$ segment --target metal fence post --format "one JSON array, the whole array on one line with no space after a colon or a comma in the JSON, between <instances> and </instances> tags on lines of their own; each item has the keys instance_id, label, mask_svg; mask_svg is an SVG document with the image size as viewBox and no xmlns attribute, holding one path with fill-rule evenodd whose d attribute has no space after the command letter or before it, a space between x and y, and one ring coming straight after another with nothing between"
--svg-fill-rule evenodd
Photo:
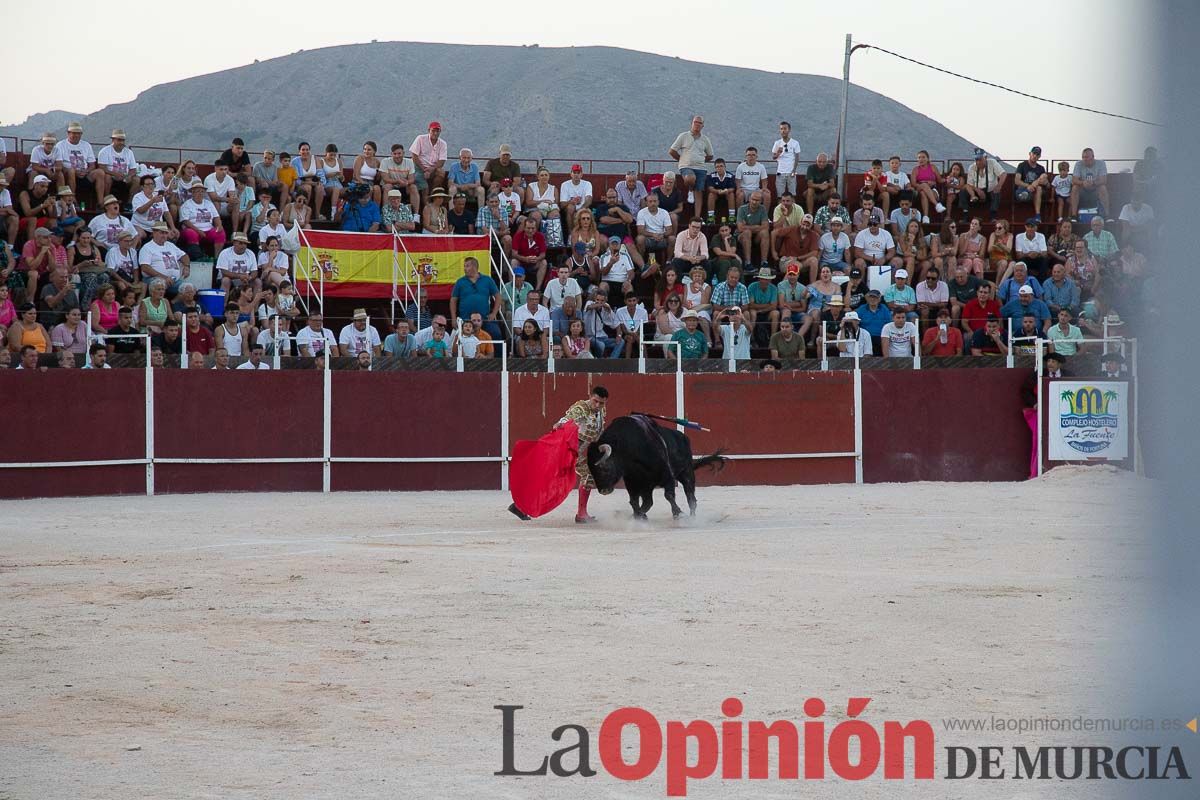
<instances>
[{"instance_id":1,"label":"metal fence post","mask_svg":"<svg viewBox=\"0 0 1200 800\"><path fill-rule=\"evenodd\" d=\"M147 496L153 496L155 492L154 457L154 441L155 437L154 414L154 392L153 369L151 362L151 337L146 333L145 338L146 350L145 373L145 426L146 490Z\"/></svg>"}]
</instances>

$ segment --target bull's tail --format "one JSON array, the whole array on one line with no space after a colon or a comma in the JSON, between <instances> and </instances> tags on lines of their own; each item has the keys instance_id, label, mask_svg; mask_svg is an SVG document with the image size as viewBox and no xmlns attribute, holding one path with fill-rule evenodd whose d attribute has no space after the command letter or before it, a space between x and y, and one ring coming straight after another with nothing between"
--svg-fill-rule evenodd
<instances>
[{"instance_id":1,"label":"bull's tail","mask_svg":"<svg viewBox=\"0 0 1200 800\"><path fill-rule=\"evenodd\" d=\"M711 467L714 473L719 472L723 469L728 460L722 455L725 451L724 448L720 448L712 454L693 460L693 471L698 470L704 467Z\"/></svg>"}]
</instances>

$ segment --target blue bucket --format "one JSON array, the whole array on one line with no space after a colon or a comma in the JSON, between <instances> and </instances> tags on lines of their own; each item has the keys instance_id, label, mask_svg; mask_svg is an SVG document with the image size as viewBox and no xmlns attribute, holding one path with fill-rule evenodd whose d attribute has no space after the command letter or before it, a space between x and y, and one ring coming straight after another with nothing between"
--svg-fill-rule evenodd
<instances>
[{"instance_id":1,"label":"blue bucket","mask_svg":"<svg viewBox=\"0 0 1200 800\"><path fill-rule=\"evenodd\" d=\"M225 305L226 293L221 290L201 290L197 292L198 301L200 306L209 314L215 318L219 318L223 316L225 312Z\"/></svg>"}]
</instances>

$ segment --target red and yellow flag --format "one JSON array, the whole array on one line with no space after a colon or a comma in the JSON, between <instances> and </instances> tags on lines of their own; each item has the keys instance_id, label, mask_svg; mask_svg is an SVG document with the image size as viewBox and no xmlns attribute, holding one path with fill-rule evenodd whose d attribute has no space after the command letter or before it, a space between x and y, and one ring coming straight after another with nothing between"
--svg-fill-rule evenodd
<instances>
[{"instance_id":1,"label":"red and yellow flag","mask_svg":"<svg viewBox=\"0 0 1200 800\"><path fill-rule=\"evenodd\" d=\"M484 275L489 273L489 239L487 235L465 236L402 236L403 248L391 233L362 233L319 231L305 231L295 265L297 289L302 292L311 281L311 292L320 293L323 273L323 290L326 297L374 299L392 297L393 276L398 287L404 287L406 276L409 286L414 289L417 283L426 288L428 299L447 299L454 284L463 274L463 261L470 256L476 258Z\"/></svg>"}]
</instances>

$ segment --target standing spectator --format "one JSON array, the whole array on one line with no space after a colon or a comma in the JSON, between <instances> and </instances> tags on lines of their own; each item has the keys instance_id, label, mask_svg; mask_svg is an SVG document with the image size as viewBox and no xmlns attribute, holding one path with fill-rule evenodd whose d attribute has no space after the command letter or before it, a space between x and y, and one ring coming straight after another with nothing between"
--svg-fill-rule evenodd
<instances>
[{"instance_id":1,"label":"standing spectator","mask_svg":"<svg viewBox=\"0 0 1200 800\"><path fill-rule=\"evenodd\" d=\"M1030 272L1040 281L1044 281L1050 269L1049 251L1045 236L1037 230L1038 218L1032 217L1026 220L1024 233L1016 237L1015 244L1015 251L1018 257L1028 268Z\"/></svg>"},{"instance_id":2,"label":"standing spectator","mask_svg":"<svg viewBox=\"0 0 1200 800\"><path fill-rule=\"evenodd\" d=\"M669 150L669 155L678 161L678 170L688 193L688 202L694 203L693 215L698 218L701 214L702 196L707 174L706 164L714 159L714 153L711 141L702 132L704 121L702 116L697 115L692 118L690 129L678 135Z\"/></svg>"},{"instance_id":3,"label":"standing spectator","mask_svg":"<svg viewBox=\"0 0 1200 800\"><path fill-rule=\"evenodd\" d=\"M919 338L916 325L912 322L907 320L905 312L898 308L893 308L891 321L884 326L880 334L883 347L881 354L887 357L903 357L910 358L915 357L915 347Z\"/></svg>"},{"instance_id":4,"label":"standing spectator","mask_svg":"<svg viewBox=\"0 0 1200 800\"><path fill-rule=\"evenodd\" d=\"M646 207L638 211L636 216L637 232L636 244L646 266L642 274L643 278L653 276L657 271L658 257L665 263L667 255L674 250L675 235L671 215L659 207L658 194L651 193L646 199Z\"/></svg>"},{"instance_id":5,"label":"standing spectator","mask_svg":"<svg viewBox=\"0 0 1200 800\"><path fill-rule=\"evenodd\" d=\"M443 186L447 175L444 169L447 156L447 144L441 137L442 127L440 122L434 121L429 124L427 133L417 136L408 149L414 163L417 186L423 198L431 188Z\"/></svg>"},{"instance_id":6,"label":"standing spectator","mask_svg":"<svg viewBox=\"0 0 1200 800\"><path fill-rule=\"evenodd\" d=\"M308 317L306 327L298 332L295 342L300 349L301 356L308 357L327 354L333 357L337 357L339 353L337 340L331 330L323 327L323 315L319 312L313 312Z\"/></svg>"},{"instance_id":7,"label":"standing spectator","mask_svg":"<svg viewBox=\"0 0 1200 800\"><path fill-rule=\"evenodd\" d=\"M546 257L547 248L545 236L538 228L537 222L532 218L524 218L523 229L513 237L513 249L514 259L518 265L524 267L527 275L536 275L534 286L539 287L543 285L546 277L547 264Z\"/></svg>"},{"instance_id":8,"label":"standing spectator","mask_svg":"<svg viewBox=\"0 0 1200 800\"><path fill-rule=\"evenodd\" d=\"M756 190L748 193L748 203L740 206L737 213L737 224L738 238L742 253L743 263L748 265L752 263L753 246L757 246L760 257L760 267L764 268L768 266L767 261L770 251L769 229L767 208L769 204L765 190Z\"/></svg>"},{"instance_id":9,"label":"standing spectator","mask_svg":"<svg viewBox=\"0 0 1200 800\"><path fill-rule=\"evenodd\" d=\"M948 322L950 318L949 299L949 288L947 284L940 280L940 271L931 266L926 273L926 277L916 287L915 292L920 323L928 327L932 319L941 317L943 311L946 315Z\"/></svg>"},{"instance_id":10,"label":"standing spectator","mask_svg":"<svg viewBox=\"0 0 1200 800\"><path fill-rule=\"evenodd\" d=\"M920 150L917 155L917 164L911 174L911 183L912 191L920 198L922 216L921 220L923 224L929 224L929 207L932 202L936 212L940 213L944 212L946 207L940 202L938 188L942 178L936 166L930 162L929 153L925 150Z\"/></svg>"},{"instance_id":11,"label":"standing spectator","mask_svg":"<svg viewBox=\"0 0 1200 800\"><path fill-rule=\"evenodd\" d=\"M225 242L225 233L221 223L219 211L207 192L204 184L196 182L191 185L191 198L180 207L180 238L194 255L199 256L202 241L213 246L214 254L218 257ZM152 233L161 227L169 233L169 228L161 222L153 226Z\"/></svg>"},{"instance_id":12,"label":"standing spectator","mask_svg":"<svg viewBox=\"0 0 1200 800\"><path fill-rule=\"evenodd\" d=\"M1040 146L1034 146L1030 151L1028 158L1017 166L1014 177L1015 185L1014 195L1017 202L1031 202L1034 210L1033 220L1035 226L1041 222L1041 213L1043 194L1052 190L1051 177L1039 162L1042 152Z\"/></svg>"},{"instance_id":13,"label":"standing spectator","mask_svg":"<svg viewBox=\"0 0 1200 800\"><path fill-rule=\"evenodd\" d=\"M754 192L761 192L761 202L769 209L771 201L771 195L767 188L768 174L766 167L757 162L758 151L756 147L750 146L745 150L745 160L735 168L735 175L738 185L736 196L736 202L739 208L746 204Z\"/></svg>"},{"instance_id":14,"label":"standing spectator","mask_svg":"<svg viewBox=\"0 0 1200 800\"><path fill-rule=\"evenodd\" d=\"M338 340L339 349L342 355L355 357L360 353L369 350L375 358L379 358L381 351L381 342L378 332L374 326L368 325L368 315L365 309L359 308L354 310L352 322L343 328L339 335Z\"/></svg>"},{"instance_id":15,"label":"standing spectator","mask_svg":"<svg viewBox=\"0 0 1200 800\"><path fill-rule=\"evenodd\" d=\"M509 185L520 191L523 187L523 180L520 165L511 158L511 146L507 144L500 144L498 158L489 159L483 172L483 180L490 194L494 194L499 191L501 181L506 180L510 181Z\"/></svg>"},{"instance_id":16,"label":"standing spectator","mask_svg":"<svg viewBox=\"0 0 1200 800\"><path fill-rule=\"evenodd\" d=\"M791 124L786 121L781 121L779 125L780 138L775 141L772 150L773 158L777 161L776 187L776 196L782 197L785 192L795 196L798 188L796 172L801 151L799 142L791 138ZM811 203L807 208L812 208Z\"/></svg>"},{"instance_id":17,"label":"standing spectator","mask_svg":"<svg viewBox=\"0 0 1200 800\"><path fill-rule=\"evenodd\" d=\"M821 206L814 215L814 224L822 231L829 233L831 221L836 218L841 220L844 232L852 229L852 221L849 211L842 206L841 197L837 192L830 190L827 205Z\"/></svg>"},{"instance_id":18,"label":"standing spectator","mask_svg":"<svg viewBox=\"0 0 1200 800\"><path fill-rule=\"evenodd\" d=\"M998 317L987 317L984 327L977 330L972 334L970 346L972 356L996 355L1007 356L1009 349L1006 336L1003 331L1001 321Z\"/></svg>"},{"instance_id":19,"label":"standing spectator","mask_svg":"<svg viewBox=\"0 0 1200 800\"><path fill-rule=\"evenodd\" d=\"M1042 284L1042 299L1046 303L1052 314L1057 315L1060 310L1067 310L1072 317L1079 312L1081 300L1079 287L1067 274L1066 264L1055 264L1052 269L1050 279Z\"/></svg>"},{"instance_id":20,"label":"standing spectator","mask_svg":"<svg viewBox=\"0 0 1200 800\"><path fill-rule=\"evenodd\" d=\"M616 190L619 201L631 215L635 217L644 205L649 194L644 185L638 178L635 170L626 171L624 180L616 186Z\"/></svg>"},{"instance_id":21,"label":"standing spectator","mask_svg":"<svg viewBox=\"0 0 1200 800\"><path fill-rule=\"evenodd\" d=\"M1046 337L1050 342L1051 352L1066 356L1075 356L1084 337L1080 328L1073 324L1073 317L1071 311L1065 307L1059 309L1056 314L1057 324L1050 328Z\"/></svg>"},{"instance_id":22,"label":"standing spectator","mask_svg":"<svg viewBox=\"0 0 1200 800\"><path fill-rule=\"evenodd\" d=\"M491 276L480 274L478 262L475 257L467 257L464 261L463 276L457 280L453 287L450 302L451 318L456 319L470 319L472 314L478 313L487 318L486 328L493 338L498 338L502 335L496 319L499 311L500 292Z\"/></svg>"},{"instance_id":23,"label":"standing spectator","mask_svg":"<svg viewBox=\"0 0 1200 800\"><path fill-rule=\"evenodd\" d=\"M1060 161L1057 166L1057 174L1052 178L1051 183L1054 193L1054 207L1055 219L1060 223L1065 221L1069 223L1073 220L1068 217L1066 213L1070 207L1073 184L1073 179L1070 173L1070 165L1065 161Z\"/></svg>"},{"instance_id":24,"label":"standing spectator","mask_svg":"<svg viewBox=\"0 0 1200 800\"><path fill-rule=\"evenodd\" d=\"M805 209L814 214L817 226L826 231L828 219L823 221L819 218L820 213L817 209L823 208L836 194L836 167L830 163L828 154L821 152L817 155L815 163L809 165L806 172ZM849 223L848 217L844 222Z\"/></svg>"},{"instance_id":25,"label":"standing spectator","mask_svg":"<svg viewBox=\"0 0 1200 800\"><path fill-rule=\"evenodd\" d=\"M593 191L592 184L582 178L582 168L580 164L572 164L570 174L570 178L561 184L559 194L560 207L567 220L568 229L574 229L576 225L576 217L582 212L590 210L593 200Z\"/></svg>"},{"instance_id":26,"label":"standing spectator","mask_svg":"<svg viewBox=\"0 0 1200 800\"><path fill-rule=\"evenodd\" d=\"M736 212L736 179L732 174L727 172L725 159L717 158L714 163L714 171L707 176L705 185L708 213L710 221L716 221L718 204L723 202L725 210L720 219L727 219Z\"/></svg>"},{"instance_id":27,"label":"standing spectator","mask_svg":"<svg viewBox=\"0 0 1200 800\"><path fill-rule=\"evenodd\" d=\"M93 173L96 177L97 196L119 194L127 199L132 196L137 185L138 163L132 150L125 146L126 138L123 129L112 130L111 144L101 149L97 155L98 169Z\"/></svg>"},{"instance_id":28,"label":"standing spectator","mask_svg":"<svg viewBox=\"0 0 1200 800\"><path fill-rule=\"evenodd\" d=\"M970 218L970 205L987 203L989 207L990 219L995 220L997 216L1003 188L1007 175L1001 166L982 149L976 148L972 165L968 169L962 190L957 194L964 221Z\"/></svg>"},{"instance_id":29,"label":"standing spectator","mask_svg":"<svg viewBox=\"0 0 1200 800\"><path fill-rule=\"evenodd\" d=\"M485 206L486 192L483 183L483 179L477 164L473 163L473 152L468 148L461 148L459 155L459 159L448 169L449 193L456 196L460 192L470 195L474 200L476 209Z\"/></svg>"},{"instance_id":30,"label":"standing spectator","mask_svg":"<svg viewBox=\"0 0 1200 800\"><path fill-rule=\"evenodd\" d=\"M1014 328L1019 327L1019 321L1027 314L1033 314L1038 329L1044 331L1049 327L1051 320L1050 313L1044 302L1036 297L1032 286L1022 285L1018 291L1016 299L1008 301L1001 309L1001 316L1005 321L1014 320Z\"/></svg>"},{"instance_id":31,"label":"standing spectator","mask_svg":"<svg viewBox=\"0 0 1200 800\"><path fill-rule=\"evenodd\" d=\"M1107 170L1105 161L1096 159L1092 148L1084 148L1080 162L1076 162L1071 178L1070 217L1072 222L1078 221L1078 210L1081 206L1086 209L1099 208L1101 217L1109 211L1109 197L1107 187Z\"/></svg>"},{"instance_id":32,"label":"standing spectator","mask_svg":"<svg viewBox=\"0 0 1200 800\"><path fill-rule=\"evenodd\" d=\"M983 329L987 320L992 317L1000 318L1001 304L992 297L992 287L990 283L981 282L976 291L976 297L964 306L961 317L961 326L964 332L968 337Z\"/></svg>"},{"instance_id":33,"label":"standing spectator","mask_svg":"<svg viewBox=\"0 0 1200 800\"><path fill-rule=\"evenodd\" d=\"M963 343L962 332L951 324L950 312L947 306L941 306L938 310L935 325L929 327L923 336L921 350L923 355L939 357L956 356L963 354Z\"/></svg>"}]
</instances>

